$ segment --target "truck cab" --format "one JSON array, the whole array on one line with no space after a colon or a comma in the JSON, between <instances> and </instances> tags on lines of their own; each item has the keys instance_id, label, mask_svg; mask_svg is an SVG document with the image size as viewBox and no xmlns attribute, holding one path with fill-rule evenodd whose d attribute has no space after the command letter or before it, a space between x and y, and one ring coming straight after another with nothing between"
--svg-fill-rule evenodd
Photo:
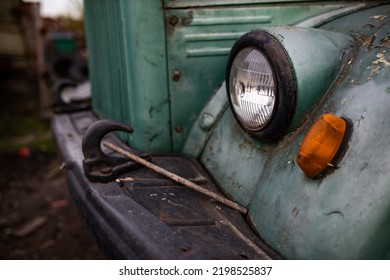
<instances>
[{"instance_id":1,"label":"truck cab","mask_svg":"<svg viewBox=\"0 0 390 280\"><path fill-rule=\"evenodd\" d=\"M98 244L107 258L119 259L390 259L390 192L389 121L390 78L389 35L390 5L379 1L297 1L225 0L99 1L85 0L85 18L92 103L67 105L66 110L57 110L52 121L52 128L65 163L70 191ZM127 157L128 152L239 206L235 208L177 182ZM122 155L102 144L108 142L123 150ZM56 90L65 90L66 82Z\"/></svg>"}]
</instances>

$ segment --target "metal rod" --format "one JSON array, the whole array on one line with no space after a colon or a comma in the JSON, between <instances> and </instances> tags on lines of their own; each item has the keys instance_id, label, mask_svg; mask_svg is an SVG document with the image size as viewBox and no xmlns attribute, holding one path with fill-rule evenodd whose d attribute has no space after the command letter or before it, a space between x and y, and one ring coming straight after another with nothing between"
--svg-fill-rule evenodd
<instances>
[{"instance_id":1,"label":"metal rod","mask_svg":"<svg viewBox=\"0 0 390 280\"><path fill-rule=\"evenodd\" d=\"M237 210L245 215L247 213L247 209L232 201L227 199L220 195L206 189L186 179L167 170L160 167L137 156L129 152L124 150L117 146L103 140L103 145L114 151L127 157L134 161L163 175L183 185L199 192L210 197L223 204Z\"/></svg>"}]
</instances>

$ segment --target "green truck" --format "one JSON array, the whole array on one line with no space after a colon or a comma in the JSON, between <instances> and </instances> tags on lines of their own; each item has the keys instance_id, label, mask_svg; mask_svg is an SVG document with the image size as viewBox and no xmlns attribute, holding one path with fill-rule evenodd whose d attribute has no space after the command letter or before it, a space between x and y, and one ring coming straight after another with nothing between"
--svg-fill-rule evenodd
<instances>
[{"instance_id":1,"label":"green truck","mask_svg":"<svg viewBox=\"0 0 390 280\"><path fill-rule=\"evenodd\" d=\"M52 127L65 163L71 193L103 253L109 259L390 259L390 106L390 5L377 1L158 0L135 1L125 0L85 0L85 15L92 107L76 103L53 116ZM181 178L176 181L156 171L155 166ZM199 187L201 192L183 185L183 181Z\"/></svg>"}]
</instances>

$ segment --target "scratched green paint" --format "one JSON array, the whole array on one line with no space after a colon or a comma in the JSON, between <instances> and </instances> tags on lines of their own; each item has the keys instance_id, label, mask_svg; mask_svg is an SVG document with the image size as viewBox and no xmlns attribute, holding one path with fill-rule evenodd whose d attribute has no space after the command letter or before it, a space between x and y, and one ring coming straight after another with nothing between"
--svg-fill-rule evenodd
<instances>
[{"instance_id":1,"label":"scratched green paint","mask_svg":"<svg viewBox=\"0 0 390 280\"><path fill-rule=\"evenodd\" d=\"M164 23L161 2L152 0L140 1L112 0L85 0L87 35L87 47L88 47L94 111L102 118L119 120L133 126L134 132L126 137L129 144L135 148L144 151L171 151L171 140L169 122L169 102L166 65L166 57Z\"/></svg>"},{"instance_id":2,"label":"scratched green paint","mask_svg":"<svg viewBox=\"0 0 390 280\"><path fill-rule=\"evenodd\" d=\"M249 207L249 218L263 240L284 257L297 259L336 258L390 258L390 243L388 237L390 233L389 181L390 159L388 152L390 133L386 125L390 122L388 93L390 76L386 62L378 59L388 59L388 51L380 46L385 28L378 31L376 39L370 40L351 63L354 67L328 95L298 128L275 145L257 143L242 132L234 121L224 98L219 98L216 112L204 106L223 81L226 58L229 48L241 33L263 26L293 24L310 16L328 11L344 4L306 4L302 7L298 2L278 6L236 5L238 1L216 0L209 3L229 5L222 7L197 6L197 1L166 1L85 0L88 45L94 110L100 117L118 119L134 127L135 131L127 140L135 149L155 151L181 151L190 131L202 142L187 141L185 151L194 151L227 195ZM295 163L296 152L305 133L316 118L327 111L351 120L353 128L348 151L333 174L315 182L306 178ZM388 25L389 17L378 17L390 12L380 7L365 16L370 18L366 27L362 26L362 12L346 20L340 19L323 27L328 30L358 30L356 38L361 40L371 32L371 26ZM200 128L201 121L198 117L203 109L215 117L215 121L205 129ZM172 16L177 16L177 24L169 23ZM178 79L172 80L175 70L180 74ZM231 188L235 183L239 192Z\"/></svg>"},{"instance_id":3,"label":"scratched green paint","mask_svg":"<svg viewBox=\"0 0 390 280\"><path fill-rule=\"evenodd\" d=\"M303 122L275 145L267 144L254 148L255 139L244 142L247 138L237 126L229 123L229 118L233 122L230 111L226 109L219 118L212 133L207 137L206 144L202 151L201 160L228 196L245 205L249 204L249 219L262 239L285 258L296 259L390 259L390 178L387 173L390 168L390 156L388 150L390 143L390 132L387 128L390 122L389 95L390 68L385 61L378 59L383 57L389 61L389 51L386 40L390 18L380 19L378 15L389 14L390 8L380 7L369 11L363 11L345 19L341 19L321 27L327 30L346 30L361 40L363 45L355 55L350 54L347 64L351 69L345 69L343 77L308 114ZM305 134L317 118L323 113L330 113L346 118L353 127L346 153L332 173L319 180L308 179L297 166L295 159L299 146ZM242 192L245 188L248 195L254 188L250 203ZM251 161L251 166L246 165L247 160ZM367 21L371 25L368 32ZM239 172L239 176L230 176ZM224 155L218 151L226 151Z\"/></svg>"},{"instance_id":4,"label":"scratched green paint","mask_svg":"<svg viewBox=\"0 0 390 280\"><path fill-rule=\"evenodd\" d=\"M268 6L248 6L242 5L223 7L188 9L174 9L166 11L167 31L167 37L169 85L169 91L171 106L171 126L173 151L181 152L191 129L203 108L213 93L215 93L224 80L226 60L231 47L236 40L244 33L250 30L267 26L290 25L300 22L312 16L345 6L345 3L335 4L315 4L305 5L303 9L299 3ZM180 78L175 80L173 77L175 72L180 72ZM173 16L176 21L171 22Z\"/></svg>"},{"instance_id":5,"label":"scratched green paint","mask_svg":"<svg viewBox=\"0 0 390 280\"><path fill-rule=\"evenodd\" d=\"M168 3L165 11L162 6L163 2L150 0L145 1L107 0L86 0L85 5L88 53L94 111L102 118L119 120L129 124L135 129L131 135L121 135L132 147L145 151L182 151L184 145L192 126L209 98L218 88L224 79L225 64L230 47L239 36L248 30L264 26L294 24L307 18L345 5L345 3L335 4L305 4L304 8L297 3L270 6L248 5L238 5L234 0L228 6L218 7L204 7L196 5L192 8L170 9ZM172 17L176 17L177 21L171 21ZM214 4L227 4L218 1Z\"/></svg>"}]
</instances>

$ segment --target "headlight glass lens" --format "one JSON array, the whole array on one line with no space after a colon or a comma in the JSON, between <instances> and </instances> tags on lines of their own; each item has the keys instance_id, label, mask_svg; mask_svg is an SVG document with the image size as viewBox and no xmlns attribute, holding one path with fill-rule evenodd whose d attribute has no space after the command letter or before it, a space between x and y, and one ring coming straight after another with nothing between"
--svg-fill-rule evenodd
<instances>
[{"instance_id":1,"label":"headlight glass lens","mask_svg":"<svg viewBox=\"0 0 390 280\"><path fill-rule=\"evenodd\" d=\"M268 60L260 51L253 47L248 47L241 50L234 59L231 67L229 81L229 92L234 111L241 121L244 126L251 130L255 131L264 127L271 119L275 103L275 84L273 71Z\"/></svg>"}]
</instances>

